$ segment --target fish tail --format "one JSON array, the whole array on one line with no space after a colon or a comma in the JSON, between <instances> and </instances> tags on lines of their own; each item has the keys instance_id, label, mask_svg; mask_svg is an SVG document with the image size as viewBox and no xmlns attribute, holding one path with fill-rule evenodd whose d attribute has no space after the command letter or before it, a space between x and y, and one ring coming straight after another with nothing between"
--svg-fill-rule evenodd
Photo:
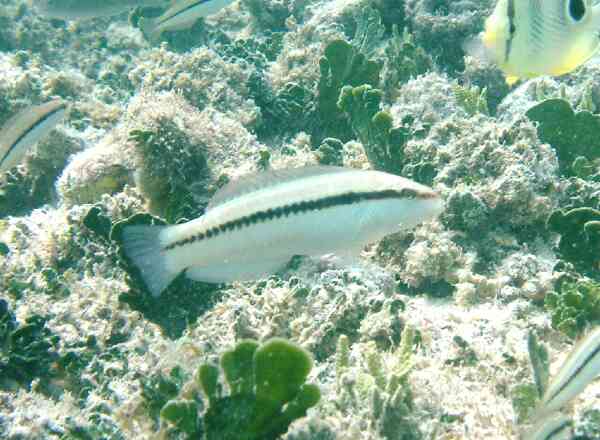
<instances>
[{"instance_id":1,"label":"fish tail","mask_svg":"<svg viewBox=\"0 0 600 440\"><path fill-rule=\"evenodd\" d=\"M157 20L149 18L141 17L139 20L138 24L142 32L151 43L157 43L161 35L161 31L159 30Z\"/></svg>"},{"instance_id":2,"label":"fish tail","mask_svg":"<svg viewBox=\"0 0 600 440\"><path fill-rule=\"evenodd\" d=\"M142 278L148 289L154 297L158 297L163 290L172 282L179 273L170 269L168 263L168 255L164 252L160 237L161 233L170 226L158 226L136 225L123 228L122 237L122 243L125 254L135 265L139 270Z\"/></svg>"}]
</instances>

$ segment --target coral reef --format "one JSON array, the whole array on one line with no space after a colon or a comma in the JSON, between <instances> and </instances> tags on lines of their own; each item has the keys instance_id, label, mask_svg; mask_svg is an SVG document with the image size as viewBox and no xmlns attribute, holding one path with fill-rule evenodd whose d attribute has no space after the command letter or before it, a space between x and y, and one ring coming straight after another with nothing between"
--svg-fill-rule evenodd
<instances>
[{"instance_id":1,"label":"coral reef","mask_svg":"<svg viewBox=\"0 0 600 440\"><path fill-rule=\"evenodd\" d=\"M189 30L165 32L160 43L150 44L137 27L141 18L161 14L161 8L140 8L118 16L72 21L49 19L21 0L0 0L0 124L25 107L60 96L70 102L66 120L20 166L0 177L0 438L225 438L227 429L286 440L517 439L547 383L547 360L564 357L579 334L598 323L600 179L598 179L597 111L600 108L600 64L592 60L566 76L534 78L509 89L500 70L464 53L464 43L480 31L495 1L439 0L253 0L234 2L225 10L199 21ZM169 224L201 215L218 187L254 171L318 163L389 171L431 186L445 199L445 210L438 220L401 232L363 249L361 254L316 259L296 257L280 275L253 282L214 286L179 277L159 298L149 296L134 269L119 251L120 230L127 224ZM313 360L307 381L318 386L322 395L317 406L315 388L297 381L292 392L278 381L276 402L270 401L273 427L249 415L266 393L256 376L254 354L269 352L269 345L239 341L282 338L302 347L296 364L306 366L305 349ZM600 431L597 404L598 384L592 384L567 408L577 435L595 438ZM229 361L244 358L247 369L235 369Z\"/></svg>"}]
</instances>

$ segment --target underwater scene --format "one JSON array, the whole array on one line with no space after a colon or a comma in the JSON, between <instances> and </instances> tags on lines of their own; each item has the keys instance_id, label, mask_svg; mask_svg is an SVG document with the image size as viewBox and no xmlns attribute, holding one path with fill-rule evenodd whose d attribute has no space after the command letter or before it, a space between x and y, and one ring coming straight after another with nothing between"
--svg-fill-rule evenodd
<instances>
[{"instance_id":1,"label":"underwater scene","mask_svg":"<svg viewBox=\"0 0 600 440\"><path fill-rule=\"evenodd\" d=\"M0 438L11 440L179 439L218 440L600 440L600 271L600 0L0 0Z\"/></svg>"}]
</instances>

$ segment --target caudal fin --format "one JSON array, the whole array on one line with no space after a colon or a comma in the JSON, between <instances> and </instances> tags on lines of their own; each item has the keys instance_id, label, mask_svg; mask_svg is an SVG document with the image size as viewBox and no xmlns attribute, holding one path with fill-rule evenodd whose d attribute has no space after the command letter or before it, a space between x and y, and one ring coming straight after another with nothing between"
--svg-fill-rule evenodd
<instances>
[{"instance_id":1,"label":"caudal fin","mask_svg":"<svg viewBox=\"0 0 600 440\"><path fill-rule=\"evenodd\" d=\"M166 253L163 251L160 239L160 233L169 226L158 226L136 225L123 227L122 238L122 243L125 254L135 265L139 270L145 284L153 296L157 297L174 279L180 273L169 269Z\"/></svg>"}]
</instances>

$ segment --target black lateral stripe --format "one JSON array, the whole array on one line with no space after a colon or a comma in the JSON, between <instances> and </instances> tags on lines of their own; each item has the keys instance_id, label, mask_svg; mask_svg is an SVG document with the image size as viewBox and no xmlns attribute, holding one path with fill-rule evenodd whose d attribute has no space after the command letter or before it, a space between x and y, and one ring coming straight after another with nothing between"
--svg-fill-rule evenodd
<instances>
[{"instance_id":1,"label":"black lateral stripe","mask_svg":"<svg viewBox=\"0 0 600 440\"><path fill-rule=\"evenodd\" d=\"M564 384L548 399L548 403L550 402L571 383L580 372L600 351L600 342L596 347L594 351L588 356L585 359Z\"/></svg>"},{"instance_id":2,"label":"black lateral stripe","mask_svg":"<svg viewBox=\"0 0 600 440\"><path fill-rule=\"evenodd\" d=\"M200 1L191 4L176 13L175 14L165 18L164 20L160 20L158 23L159 25L164 23L172 18L174 18L182 14L195 7L205 3L208 3L213 0L198 0Z\"/></svg>"},{"instance_id":3,"label":"black lateral stripe","mask_svg":"<svg viewBox=\"0 0 600 440\"><path fill-rule=\"evenodd\" d=\"M335 196L326 197L321 199L299 202L253 213L249 215L235 219L209 229L205 231L167 245L163 250L167 251L182 246L213 237L225 232L250 226L251 225L293 215L340 206L345 206L364 201L379 200L398 198L406 199L409 198L425 198L434 197L433 193L421 193L415 190L409 189L404 189L399 191L393 190L389 190L373 192L362 192L364 193L351 192Z\"/></svg>"},{"instance_id":4,"label":"black lateral stripe","mask_svg":"<svg viewBox=\"0 0 600 440\"><path fill-rule=\"evenodd\" d=\"M505 62L508 62L512 46L512 43L516 29L514 24L515 14L515 9L514 0L508 0L507 15L509 22L509 37L506 43L505 54Z\"/></svg>"},{"instance_id":5,"label":"black lateral stripe","mask_svg":"<svg viewBox=\"0 0 600 440\"><path fill-rule=\"evenodd\" d=\"M4 156L0 160L0 164L3 163L10 154L23 139L29 134L37 127L57 112L65 108L65 106L61 105L54 110L48 113L42 118L35 123L30 126L22 135L17 138L15 142L11 145Z\"/></svg>"},{"instance_id":6,"label":"black lateral stripe","mask_svg":"<svg viewBox=\"0 0 600 440\"><path fill-rule=\"evenodd\" d=\"M569 420L560 425L555 429L550 432L545 438L544 440L549 440L551 439L565 429L572 426L572 422Z\"/></svg>"}]
</instances>

